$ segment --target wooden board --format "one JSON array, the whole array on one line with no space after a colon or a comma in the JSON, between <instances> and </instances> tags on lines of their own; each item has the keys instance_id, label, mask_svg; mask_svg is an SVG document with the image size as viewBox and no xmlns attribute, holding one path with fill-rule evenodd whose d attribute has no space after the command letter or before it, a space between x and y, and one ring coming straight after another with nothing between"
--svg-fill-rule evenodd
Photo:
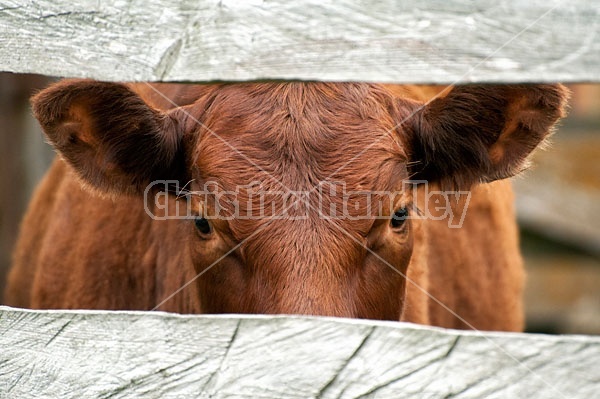
<instances>
[{"instance_id":1,"label":"wooden board","mask_svg":"<svg viewBox=\"0 0 600 399\"><path fill-rule=\"evenodd\" d=\"M275 316L185 316L161 313L82 311L28 311L1 307L0 316L0 396L10 398L240 398L244 397L267 398L347 398L366 397L389 398L593 398L600 392L600 337L570 336L552 336L444 330L408 324L341 319Z\"/></svg>"},{"instance_id":2,"label":"wooden board","mask_svg":"<svg viewBox=\"0 0 600 399\"><path fill-rule=\"evenodd\" d=\"M416 2L410 0L367 2L354 1L278 0L265 1L211 0L118 0L74 2L70 0L42 0L31 2L0 0L0 70L108 80L193 81L283 79L302 79L340 81L369 81L417 83L554 81L600 81L600 2L596 0L519 0L431 0Z\"/></svg>"}]
</instances>

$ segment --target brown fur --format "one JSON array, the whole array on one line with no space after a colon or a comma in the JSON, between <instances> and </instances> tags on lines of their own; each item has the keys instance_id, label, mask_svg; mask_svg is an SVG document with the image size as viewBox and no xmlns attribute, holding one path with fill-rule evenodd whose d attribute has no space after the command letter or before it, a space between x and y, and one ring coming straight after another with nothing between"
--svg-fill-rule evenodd
<instances>
[{"instance_id":1,"label":"brown fur","mask_svg":"<svg viewBox=\"0 0 600 399\"><path fill-rule=\"evenodd\" d=\"M520 171L531 151L549 134L553 124L562 116L567 94L561 85L524 86L469 86L453 88L421 109L423 102L439 89L348 83L267 83L202 86L154 85L127 85L67 79L38 94L33 100L35 115L60 155L37 190L23 224L5 297L8 305L44 308L152 309L200 272L200 278L159 307L163 310L188 313L244 312L259 313L291 313L401 320L449 327L506 330L523 329L521 296L524 276L519 252L510 184L506 181L477 185L508 177ZM306 203L300 201L287 214L308 216L302 219L271 219L272 214L286 208L295 198L290 194L275 196L264 217L256 219L211 220L213 232L207 236L197 232L192 220L153 220L143 211L143 188L155 179L175 179L197 192L209 180L225 191L257 181L263 190L309 192ZM410 177L429 180L431 187L467 189L476 184L463 228L449 229L446 220L411 220L395 230L389 220L397 208L426 205L403 190L402 183ZM346 204L356 204L355 215L366 212L361 199L343 198L314 189L323 181L343 182L350 191L395 191L394 203L382 205L383 219L322 218L316 210L321 202L339 213ZM196 214L216 212L214 197L192 197ZM261 205L246 191L241 191L242 212L256 212ZM171 206L182 201L171 194L166 200ZM230 203L225 201L224 212L231 212ZM155 89L167 94L166 100Z\"/></svg>"}]
</instances>

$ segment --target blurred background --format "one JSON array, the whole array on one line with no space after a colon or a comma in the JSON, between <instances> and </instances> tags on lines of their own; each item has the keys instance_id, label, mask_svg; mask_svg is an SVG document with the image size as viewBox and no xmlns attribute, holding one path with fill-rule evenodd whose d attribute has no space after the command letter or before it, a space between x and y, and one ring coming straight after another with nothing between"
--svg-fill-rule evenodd
<instances>
[{"instance_id":1,"label":"blurred background","mask_svg":"<svg viewBox=\"0 0 600 399\"><path fill-rule=\"evenodd\" d=\"M525 297L528 330L534 332L600 334L600 84L590 85L571 85L572 95L568 117L562 122L552 140L552 145L544 151L536 151L533 160L533 167L522 176L513 179L517 197L516 202L521 232L521 243L528 275L527 288Z\"/></svg>"},{"instance_id":2,"label":"blurred background","mask_svg":"<svg viewBox=\"0 0 600 399\"><path fill-rule=\"evenodd\" d=\"M525 299L526 303L527 332L600 334L600 85L581 85L570 85L573 94L569 116L560 126L551 146L544 151L538 151L534 158L534 166L522 176L514 179L521 232L521 243L528 275ZM43 175L54 155L51 148L44 141L39 127L31 115L28 99L33 93L49 84L53 79L43 76L0 73L0 293L3 292L6 274L10 265L11 252L17 235L19 223L33 190Z\"/></svg>"}]
</instances>

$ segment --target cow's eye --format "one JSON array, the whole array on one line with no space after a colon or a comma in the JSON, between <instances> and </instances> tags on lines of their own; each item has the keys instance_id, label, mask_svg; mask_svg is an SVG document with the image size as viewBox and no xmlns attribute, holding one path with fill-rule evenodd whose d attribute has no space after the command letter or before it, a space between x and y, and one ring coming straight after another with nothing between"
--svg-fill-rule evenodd
<instances>
[{"instance_id":1,"label":"cow's eye","mask_svg":"<svg viewBox=\"0 0 600 399\"><path fill-rule=\"evenodd\" d=\"M196 218L195 219L195 225L198 231L202 234L207 235L211 233L211 226L209 222L206 218L202 217L198 217Z\"/></svg>"},{"instance_id":2,"label":"cow's eye","mask_svg":"<svg viewBox=\"0 0 600 399\"><path fill-rule=\"evenodd\" d=\"M394 228L399 228L403 226L408 216L408 210L405 208L401 208L397 210L396 210L392 217L391 222L391 227Z\"/></svg>"}]
</instances>

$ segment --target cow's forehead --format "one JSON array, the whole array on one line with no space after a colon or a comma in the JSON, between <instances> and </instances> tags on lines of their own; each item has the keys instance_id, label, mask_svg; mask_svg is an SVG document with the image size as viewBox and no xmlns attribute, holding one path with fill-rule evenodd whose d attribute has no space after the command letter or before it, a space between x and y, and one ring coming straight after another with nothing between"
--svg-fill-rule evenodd
<instances>
[{"instance_id":1,"label":"cow's forehead","mask_svg":"<svg viewBox=\"0 0 600 399\"><path fill-rule=\"evenodd\" d=\"M205 181L210 179L217 180L228 190L257 181L265 188L274 189L283 186L292 190L306 190L328 181L346 185L351 190L388 190L397 184L397 177L404 177L406 156L396 126L396 122L392 114L393 98L377 85L346 83L319 83L293 82L234 85L225 85L215 92L203 116L195 151L195 178Z\"/></svg>"}]
</instances>

